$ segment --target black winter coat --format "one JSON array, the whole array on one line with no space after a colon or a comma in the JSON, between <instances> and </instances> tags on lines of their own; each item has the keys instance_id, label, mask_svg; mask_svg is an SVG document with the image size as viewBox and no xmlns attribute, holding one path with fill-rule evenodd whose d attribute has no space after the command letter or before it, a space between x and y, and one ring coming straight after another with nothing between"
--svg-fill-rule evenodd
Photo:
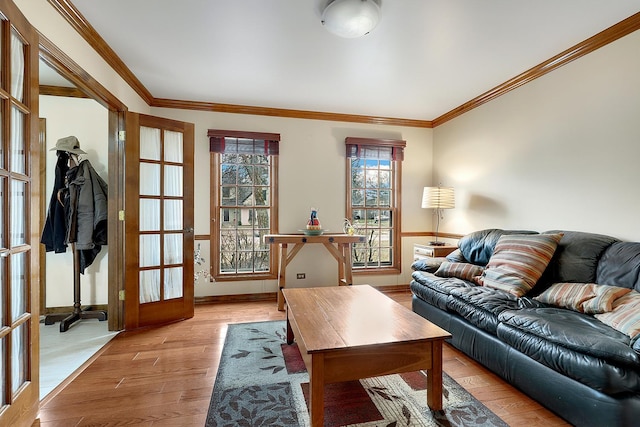
<instances>
[{"instance_id":1,"label":"black winter coat","mask_svg":"<svg viewBox=\"0 0 640 427\"><path fill-rule=\"evenodd\" d=\"M65 177L68 170L68 153L64 151L57 151L58 158L55 169L55 177L53 191L51 195L47 216L41 238L41 243L44 244L47 252L55 251L55 253L65 253L67 248L66 239L67 229L64 206L58 196L60 190L65 189Z\"/></svg>"}]
</instances>

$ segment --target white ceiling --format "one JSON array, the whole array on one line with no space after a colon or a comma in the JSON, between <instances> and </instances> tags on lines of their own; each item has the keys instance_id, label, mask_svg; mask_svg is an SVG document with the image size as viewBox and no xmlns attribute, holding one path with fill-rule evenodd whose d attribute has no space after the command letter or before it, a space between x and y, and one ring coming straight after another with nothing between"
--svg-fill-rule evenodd
<instances>
[{"instance_id":1,"label":"white ceiling","mask_svg":"<svg viewBox=\"0 0 640 427\"><path fill-rule=\"evenodd\" d=\"M640 11L640 0L381 0L382 20L370 34L358 39L342 39L326 31L320 23L321 10L329 0L73 0L71 1L155 98L195 101L423 120L432 120L599 32Z\"/></svg>"}]
</instances>

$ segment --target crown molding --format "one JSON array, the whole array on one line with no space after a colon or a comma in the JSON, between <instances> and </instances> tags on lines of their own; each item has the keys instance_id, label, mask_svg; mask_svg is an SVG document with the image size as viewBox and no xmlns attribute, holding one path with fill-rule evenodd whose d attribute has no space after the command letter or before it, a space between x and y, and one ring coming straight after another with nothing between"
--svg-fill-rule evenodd
<instances>
[{"instance_id":1,"label":"crown molding","mask_svg":"<svg viewBox=\"0 0 640 427\"><path fill-rule=\"evenodd\" d=\"M422 120L356 115L336 113L321 112L302 110L273 108L202 102L154 98L150 106L154 107L219 112L226 113L256 115L280 117L303 119L350 122L380 125L432 128L432 122Z\"/></svg>"},{"instance_id":2,"label":"crown molding","mask_svg":"<svg viewBox=\"0 0 640 427\"><path fill-rule=\"evenodd\" d=\"M625 36L640 29L640 13L636 13L630 17L612 26L540 64L509 80L433 120L433 127L436 127L490 101L540 77Z\"/></svg>"},{"instance_id":3,"label":"crown molding","mask_svg":"<svg viewBox=\"0 0 640 427\"><path fill-rule=\"evenodd\" d=\"M336 113L227 104L154 98L153 96L95 30L69 0L47 0L67 21L123 79L151 107L171 108L228 113L319 120L336 121L382 125L427 128L434 128L447 122L486 103L596 50L633 32L640 29L640 12L616 24L588 39L566 50L546 61L503 83L433 120L422 120L356 115Z\"/></svg>"}]
</instances>

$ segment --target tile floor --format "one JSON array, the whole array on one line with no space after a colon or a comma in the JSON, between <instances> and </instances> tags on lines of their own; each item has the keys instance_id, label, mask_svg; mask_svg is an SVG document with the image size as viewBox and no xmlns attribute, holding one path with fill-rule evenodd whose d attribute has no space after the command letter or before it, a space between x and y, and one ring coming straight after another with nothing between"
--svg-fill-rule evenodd
<instances>
[{"instance_id":1,"label":"tile floor","mask_svg":"<svg viewBox=\"0 0 640 427\"><path fill-rule=\"evenodd\" d=\"M40 324L40 401L45 397L93 355L118 333L108 331L108 322L95 319L87 319L74 322L66 332L61 333L59 323L51 325L45 325L43 319Z\"/></svg>"}]
</instances>

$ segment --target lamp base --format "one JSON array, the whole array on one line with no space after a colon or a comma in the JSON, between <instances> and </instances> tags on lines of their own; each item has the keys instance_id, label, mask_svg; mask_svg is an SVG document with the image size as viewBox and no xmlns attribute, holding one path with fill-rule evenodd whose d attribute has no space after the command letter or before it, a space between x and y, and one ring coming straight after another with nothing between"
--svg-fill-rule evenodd
<instances>
[{"instance_id":1,"label":"lamp base","mask_svg":"<svg viewBox=\"0 0 640 427\"><path fill-rule=\"evenodd\" d=\"M446 244L443 242L433 241L428 243L430 244L428 245L433 246L443 246Z\"/></svg>"}]
</instances>

